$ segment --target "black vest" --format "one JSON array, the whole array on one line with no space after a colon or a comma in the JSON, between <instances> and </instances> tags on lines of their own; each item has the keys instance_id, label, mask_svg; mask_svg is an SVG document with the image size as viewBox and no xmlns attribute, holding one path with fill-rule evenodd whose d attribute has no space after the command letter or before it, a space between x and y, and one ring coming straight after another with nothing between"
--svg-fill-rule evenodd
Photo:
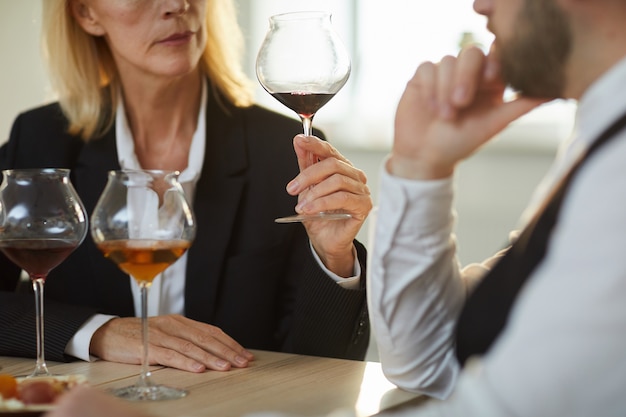
<instances>
[{"instance_id":1,"label":"black vest","mask_svg":"<svg viewBox=\"0 0 626 417\"><path fill-rule=\"evenodd\" d=\"M518 293L535 268L542 261L548 249L548 242L553 228L557 221L564 197L580 168L587 159L626 126L626 113L593 142L589 149L574 165L569 172L554 189L551 196L503 257L484 278L469 297L460 315L456 329L456 356L462 366L471 355L481 355L487 352L507 323L509 314Z\"/></svg>"}]
</instances>

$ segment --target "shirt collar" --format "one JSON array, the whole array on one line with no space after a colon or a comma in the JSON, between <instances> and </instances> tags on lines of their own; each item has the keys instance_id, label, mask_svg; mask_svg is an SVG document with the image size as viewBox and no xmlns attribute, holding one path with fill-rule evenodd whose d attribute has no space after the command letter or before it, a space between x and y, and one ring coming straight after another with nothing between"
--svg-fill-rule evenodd
<instances>
[{"instance_id":1,"label":"shirt collar","mask_svg":"<svg viewBox=\"0 0 626 417\"><path fill-rule=\"evenodd\" d=\"M614 121L621 116L626 109L626 95L620 93L626 81L626 58L623 58L590 86L584 93L579 102L577 110L575 130L577 138L584 142L584 147L586 148Z\"/></svg>"}]
</instances>

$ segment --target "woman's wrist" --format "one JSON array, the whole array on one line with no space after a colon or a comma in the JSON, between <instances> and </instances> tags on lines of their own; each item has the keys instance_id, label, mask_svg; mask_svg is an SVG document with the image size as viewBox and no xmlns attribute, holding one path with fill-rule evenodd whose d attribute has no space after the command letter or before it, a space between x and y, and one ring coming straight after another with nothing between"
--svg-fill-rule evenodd
<instances>
[{"instance_id":1,"label":"woman's wrist","mask_svg":"<svg viewBox=\"0 0 626 417\"><path fill-rule=\"evenodd\" d=\"M331 254L321 251L313 245L314 249L318 255L321 261L327 269L340 277L347 278L354 276L355 251L352 243L349 248L340 252Z\"/></svg>"}]
</instances>

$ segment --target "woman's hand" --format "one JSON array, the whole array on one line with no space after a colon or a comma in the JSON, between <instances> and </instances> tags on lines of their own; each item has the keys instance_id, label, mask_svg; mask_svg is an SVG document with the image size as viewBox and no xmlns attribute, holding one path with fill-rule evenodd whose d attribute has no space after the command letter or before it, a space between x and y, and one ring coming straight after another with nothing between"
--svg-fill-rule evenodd
<instances>
[{"instance_id":1,"label":"woman's hand","mask_svg":"<svg viewBox=\"0 0 626 417\"><path fill-rule=\"evenodd\" d=\"M502 130L511 122L546 101L544 100L518 98L506 103L503 98L505 87L500 77L495 48L486 56L479 48L472 46L462 50L458 57L446 56L438 63L427 62L420 65L404 91L396 111L394 142L387 168L392 175L406 178L423 180L445 178L452 174L457 163L469 156L491 138Z\"/></svg>"},{"instance_id":2,"label":"woman's hand","mask_svg":"<svg viewBox=\"0 0 626 417\"><path fill-rule=\"evenodd\" d=\"M287 191L292 195L299 195L296 211L301 214L310 214L335 211L348 213L353 217L345 220L323 220L315 219L303 222L313 246L322 261L327 268L342 277L352 277L354 262L353 241L370 211L372 207L372 201L365 174L354 166L329 143L313 136L297 135L294 139L294 147L301 172L287 186ZM312 163L311 159L317 162Z\"/></svg>"},{"instance_id":3,"label":"woman's hand","mask_svg":"<svg viewBox=\"0 0 626 417\"><path fill-rule=\"evenodd\" d=\"M179 315L148 317L149 335L149 351L148 363L158 364L192 372L202 372L208 369L226 371L232 367L241 368L248 366L249 361L253 360L253 354L246 350L220 329L214 326L189 319ZM141 364L142 346L141 322L139 318L130 317L112 319L99 328L93 335L90 346L90 353L108 361L136 364Z\"/></svg>"}]
</instances>

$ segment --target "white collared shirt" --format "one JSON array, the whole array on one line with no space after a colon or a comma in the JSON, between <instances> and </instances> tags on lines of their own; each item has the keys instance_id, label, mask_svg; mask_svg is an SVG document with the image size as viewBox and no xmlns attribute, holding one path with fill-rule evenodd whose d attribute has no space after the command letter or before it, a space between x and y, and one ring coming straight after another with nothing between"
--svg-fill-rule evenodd
<instances>
[{"instance_id":1,"label":"white collared shirt","mask_svg":"<svg viewBox=\"0 0 626 417\"><path fill-rule=\"evenodd\" d=\"M148 292L148 316L153 316L169 314L184 314L184 297L187 256L187 252L173 264L155 278ZM196 186L200 176L204 160L206 128L206 110L207 88L205 81L202 88L202 95L200 108L197 119L197 125L191 141L187 167L180 174L179 181L189 201L193 202ZM119 164L122 169L142 169L135 152L133 137L129 127L124 106L123 100L120 100L117 107L116 120L116 145L118 152ZM137 316L141 310L139 286L134 279L128 277L132 291L135 309Z\"/></svg>"},{"instance_id":2,"label":"white collared shirt","mask_svg":"<svg viewBox=\"0 0 626 417\"><path fill-rule=\"evenodd\" d=\"M429 181L411 181L393 177L383 169L368 283L368 301L382 365L391 381L406 389L448 399L442 402L432 401L424 408L410 408L393 416L481 416L554 417L623 416L626 409L626 255L626 130L622 132L584 164L568 192L544 260L534 271L513 306L508 324L487 355L470 359L464 370L460 369L453 350L455 322L466 296L465 278L478 279L489 267L478 263L462 271L455 257L453 197L453 180ZM547 193L571 167L580 153L626 110L626 58L590 87L579 102L573 139L562 148L520 222L523 226Z\"/></svg>"}]
</instances>

